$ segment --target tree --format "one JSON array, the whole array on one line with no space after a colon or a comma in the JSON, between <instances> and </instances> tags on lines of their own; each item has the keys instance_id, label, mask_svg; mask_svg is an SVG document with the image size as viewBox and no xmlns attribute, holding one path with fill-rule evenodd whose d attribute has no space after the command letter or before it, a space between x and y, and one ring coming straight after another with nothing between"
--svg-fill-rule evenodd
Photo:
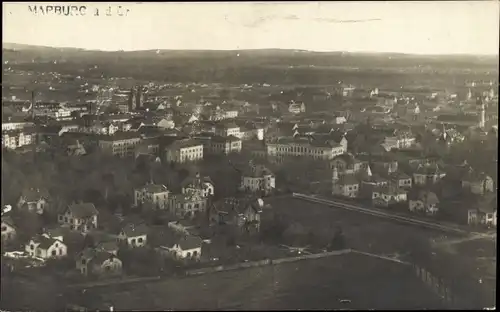
<instances>
[{"instance_id":1,"label":"tree","mask_svg":"<svg viewBox=\"0 0 500 312\"><path fill-rule=\"evenodd\" d=\"M330 245L330 249L333 250L340 250L345 249L346 245L346 243L344 235L341 228L339 226L336 231Z\"/></svg>"},{"instance_id":2,"label":"tree","mask_svg":"<svg viewBox=\"0 0 500 312\"><path fill-rule=\"evenodd\" d=\"M34 236L42 230L43 224L41 216L34 212L28 211L16 211L15 217L18 221L15 223L18 225L20 240L25 241L29 240Z\"/></svg>"}]
</instances>

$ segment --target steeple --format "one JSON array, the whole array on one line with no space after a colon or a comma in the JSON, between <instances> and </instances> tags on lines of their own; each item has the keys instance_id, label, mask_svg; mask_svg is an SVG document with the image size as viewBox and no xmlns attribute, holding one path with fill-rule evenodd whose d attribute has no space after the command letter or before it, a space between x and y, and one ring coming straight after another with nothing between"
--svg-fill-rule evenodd
<instances>
[{"instance_id":1,"label":"steeple","mask_svg":"<svg viewBox=\"0 0 500 312\"><path fill-rule=\"evenodd\" d=\"M371 177L372 176L372 172L370 166L371 165L367 165L366 171L365 173L367 177Z\"/></svg>"}]
</instances>

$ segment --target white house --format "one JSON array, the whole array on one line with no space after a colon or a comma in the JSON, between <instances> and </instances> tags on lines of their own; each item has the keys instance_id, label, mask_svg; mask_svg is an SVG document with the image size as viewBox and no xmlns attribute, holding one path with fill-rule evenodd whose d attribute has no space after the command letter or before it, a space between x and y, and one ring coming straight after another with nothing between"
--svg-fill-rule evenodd
<instances>
[{"instance_id":1,"label":"white house","mask_svg":"<svg viewBox=\"0 0 500 312\"><path fill-rule=\"evenodd\" d=\"M435 193L428 191L421 191L417 193L412 193L409 200L409 210L413 212L422 212L428 215L436 215L439 210L439 200Z\"/></svg>"},{"instance_id":2,"label":"white house","mask_svg":"<svg viewBox=\"0 0 500 312\"><path fill-rule=\"evenodd\" d=\"M18 201L17 206L19 209L23 209L35 212L39 214L42 214L47 205L47 196L48 198L47 192L31 188L33 189L28 189L23 191Z\"/></svg>"},{"instance_id":3,"label":"white house","mask_svg":"<svg viewBox=\"0 0 500 312\"><path fill-rule=\"evenodd\" d=\"M16 236L16 228L12 219L10 216L2 216L1 229L1 242L5 242L13 240Z\"/></svg>"},{"instance_id":4,"label":"white house","mask_svg":"<svg viewBox=\"0 0 500 312\"><path fill-rule=\"evenodd\" d=\"M75 203L68 206L63 213L58 215L58 224L69 227L71 230L75 230L84 233L97 228L97 220L98 212L93 203Z\"/></svg>"},{"instance_id":5,"label":"white house","mask_svg":"<svg viewBox=\"0 0 500 312\"><path fill-rule=\"evenodd\" d=\"M141 224L137 225L129 223L124 226L118 235L118 239L123 242L129 247L132 248L141 247L145 246L147 242L148 228L145 224Z\"/></svg>"},{"instance_id":6,"label":"white house","mask_svg":"<svg viewBox=\"0 0 500 312\"><path fill-rule=\"evenodd\" d=\"M52 238L46 234L42 234L35 237L31 239L25 247L25 251L32 257L36 257L44 259L55 258L61 258L67 256L67 246L60 239L61 237L56 238Z\"/></svg>"},{"instance_id":7,"label":"white house","mask_svg":"<svg viewBox=\"0 0 500 312\"><path fill-rule=\"evenodd\" d=\"M387 207L394 204L401 203L405 203L407 200L407 194L404 190L397 187L390 187L387 186L383 187L377 187L373 190L372 195L372 201L374 205L379 206Z\"/></svg>"},{"instance_id":8,"label":"white house","mask_svg":"<svg viewBox=\"0 0 500 312\"><path fill-rule=\"evenodd\" d=\"M169 196L170 192L165 185L152 184L148 184L143 187L134 191L134 205L138 206L142 204L147 203L153 204L154 207L160 209L166 209Z\"/></svg>"},{"instance_id":9,"label":"white house","mask_svg":"<svg viewBox=\"0 0 500 312\"><path fill-rule=\"evenodd\" d=\"M179 240L174 243L172 247L167 248L168 250L175 259L184 260L194 260L198 261L201 257L202 245L203 242L201 238L196 236L190 235L184 235Z\"/></svg>"}]
</instances>

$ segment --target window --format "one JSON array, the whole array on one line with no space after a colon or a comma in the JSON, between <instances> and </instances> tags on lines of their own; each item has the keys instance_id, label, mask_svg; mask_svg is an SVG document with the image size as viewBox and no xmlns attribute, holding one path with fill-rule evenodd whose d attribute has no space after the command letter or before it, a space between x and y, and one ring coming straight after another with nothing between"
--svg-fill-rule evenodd
<instances>
[{"instance_id":1,"label":"window","mask_svg":"<svg viewBox=\"0 0 500 312\"><path fill-rule=\"evenodd\" d=\"M82 259L81 262L82 265L85 265L86 263L86 259Z\"/></svg>"},{"instance_id":2,"label":"window","mask_svg":"<svg viewBox=\"0 0 500 312\"><path fill-rule=\"evenodd\" d=\"M191 253L189 252L187 252L186 257L189 258L191 257Z\"/></svg>"},{"instance_id":3,"label":"window","mask_svg":"<svg viewBox=\"0 0 500 312\"><path fill-rule=\"evenodd\" d=\"M35 249L35 246L32 244L31 243L30 249L33 250Z\"/></svg>"},{"instance_id":4,"label":"window","mask_svg":"<svg viewBox=\"0 0 500 312\"><path fill-rule=\"evenodd\" d=\"M6 226L2 226L1 231L3 232L7 231L7 227Z\"/></svg>"},{"instance_id":5,"label":"window","mask_svg":"<svg viewBox=\"0 0 500 312\"><path fill-rule=\"evenodd\" d=\"M138 238L138 242L141 243L143 242L143 238L141 237L142 238Z\"/></svg>"},{"instance_id":6,"label":"window","mask_svg":"<svg viewBox=\"0 0 500 312\"><path fill-rule=\"evenodd\" d=\"M136 239L131 239L131 245L135 245L136 243Z\"/></svg>"}]
</instances>

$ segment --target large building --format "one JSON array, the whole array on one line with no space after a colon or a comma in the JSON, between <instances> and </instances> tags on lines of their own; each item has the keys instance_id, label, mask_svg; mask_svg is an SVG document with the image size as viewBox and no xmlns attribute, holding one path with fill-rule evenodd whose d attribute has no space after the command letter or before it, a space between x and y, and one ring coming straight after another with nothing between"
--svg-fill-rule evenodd
<instances>
[{"instance_id":1,"label":"large building","mask_svg":"<svg viewBox=\"0 0 500 312\"><path fill-rule=\"evenodd\" d=\"M26 120L29 119L25 117L21 117L11 116L12 117L8 117L2 118L2 131L14 130L18 130L26 128L34 127L34 123L32 121Z\"/></svg>"},{"instance_id":2,"label":"large building","mask_svg":"<svg viewBox=\"0 0 500 312\"><path fill-rule=\"evenodd\" d=\"M309 137L297 137L293 138L281 138L273 142L267 143L267 152L268 156L296 156L309 157L313 159L332 160L335 156L347 153L347 140L343 137L340 143L330 142L324 142L320 140L316 140Z\"/></svg>"},{"instance_id":3,"label":"large building","mask_svg":"<svg viewBox=\"0 0 500 312\"><path fill-rule=\"evenodd\" d=\"M232 122L228 123L220 122L222 123L218 123L215 127L215 134L219 136L225 137L230 136L234 136L238 138L241 138L240 127L236 125L236 124Z\"/></svg>"},{"instance_id":4,"label":"large building","mask_svg":"<svg viewBox=\"0 0 500 312\"><path fill-rule=\"evenodd\" d=\"M240 153L242 146L242 140L232 135L226 137L216 136L212 137L208 150L209 153L213 154L222 155L226 155L232 153Z\"/></svg>"},{"instance_id":5,"label":"large building","mask_svg":"<svg viewBox=\"0 0 500 312\"><path fill-rule=\"evenodd\" d=\"M203 144L195 140L191 139L182 139L174 142L165 148L165 158L167 162L179 163L183 163L193 161L198 161L203 159Z\"/></svg>"},{"instance_id":6,"label":"large building","mask_svg":"<svg viewBox=\"0 0 500 312\"><path fill-rule=\"evenodd\" d=\"M252 192L257 192L262 191L266 195L272 192L275 188L275 176L270 170L265 167L261 165L255 165L251 162L248 169L242 175L240 188L245 191Z\"/></svg>"},{"instance_id":7,"label":"large building","mask_svg":"<svg viewBox=\"0 0 500 312\"><path fill-rule=\"evenodd\" d=\"M207 198L203 196L197 192L187 192L183 194L179 194L171 195L168 200L168 205L169 209L172 214L182 218L186 217L193 218L201 213L205 212L207 205Z\"/></svg>"},{"instance_id":8,"label":"large building","mask_svg":"<svg viewBox=\"0 0 500 312\"><path fill-rule=\"evenodd\" d=\"M101 136L99 139L99 148L105 153L111 154L115 156L126 157L134 157L135 153L136 146L140 143L141 139L138 133L131 132L117 132L113 135Z\"/></svg>"},{"instance_id":9,"label":"large building","mask_svg":"<svg viewBox=\"0 0 500 312\"><path fill-rule=\"evenodd\" d=\"M2 147L10 149L15 149L19 147L36 143L37 134L34 130L34 128L26 128L28 129L11 130L2 132Z\"/></svg>"}]
</instances>

